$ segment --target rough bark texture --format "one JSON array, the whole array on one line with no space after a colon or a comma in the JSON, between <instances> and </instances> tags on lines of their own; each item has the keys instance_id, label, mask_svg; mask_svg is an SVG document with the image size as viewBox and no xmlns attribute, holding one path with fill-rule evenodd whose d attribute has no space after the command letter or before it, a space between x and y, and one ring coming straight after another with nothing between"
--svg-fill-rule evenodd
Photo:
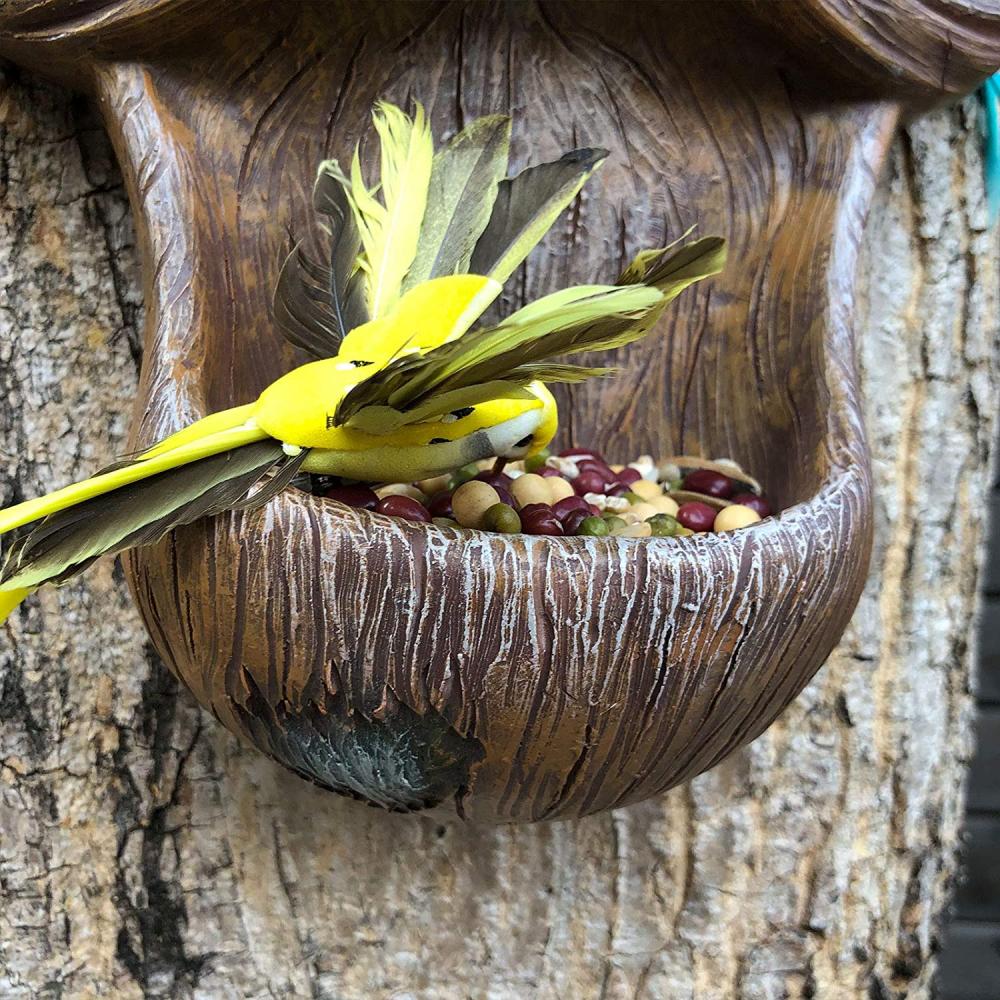
<instances>
[{"instance_id":1,"label":"rough bark texture","mask_svg":"<svg viewBox=\"0 0 1000 1000\"><path fill-rule=\"evenodd\" d=\"M866 316L860 334L879 499L872 577L849 632L817 679L765 736L722 766L660 799L575 823L484 829L429 818L386 815L316 790L244 747L196 706L153 656L115 564L103 561L80 582L34 597L0 637L0 997L454 997L885 998L929 995L938 916L950 890L969 742L969 652L989 447L997 400L998 292L995 236L985 231L976 104L971 101L914 123L895 145L865 242ZM101 132L79 101L9 71L0 84L0 504L86 474L122 448L136 384L140 290L124 195Z\"/></svg>"}]
</instances>

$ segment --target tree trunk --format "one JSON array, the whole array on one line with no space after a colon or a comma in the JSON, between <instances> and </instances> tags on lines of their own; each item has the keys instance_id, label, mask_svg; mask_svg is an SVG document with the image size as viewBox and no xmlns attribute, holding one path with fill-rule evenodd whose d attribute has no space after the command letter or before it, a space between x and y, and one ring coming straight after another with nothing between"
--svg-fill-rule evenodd
<instances>
[{"instance_id":1,"label":"tree trunk","mask_svg":"<svg viewBox=\"0 0 1000 1000\"><path fill-rule=\"evenodd\" d=\"M998 280L995 235L986 231L977 105L971 100L913 123L895 145L867 232L861 348L878 499L875 553L869 583L848 634L814 682L765 736L715 770L657 800L578 822L486 830L427 817L387 815L317 790L245 747L200 709L153 655L116 563L105 559L80 580L30 599L0 637L0 997L399 997L899 998L929 995L940 914L953 882L965 767L970 753L970 652L998 374ZM86 475L123 449L140 355L141 298L126 199L100 126L79 100L10 70L0 80L0 506Z\"/></svg>"}]
</instances>

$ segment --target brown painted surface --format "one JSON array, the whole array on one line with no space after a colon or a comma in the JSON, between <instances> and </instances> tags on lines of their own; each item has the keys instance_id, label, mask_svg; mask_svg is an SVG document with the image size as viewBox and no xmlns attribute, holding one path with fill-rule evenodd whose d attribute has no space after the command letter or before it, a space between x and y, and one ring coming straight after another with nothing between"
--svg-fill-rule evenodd
<instances>
[{"instance_id":1,"label":"brown painted surface","mask_svg":"<svg viewBox=\"0 0 1000 1000\"><path fill-rule=\"evenodd\" d=\"M872 188L899 110L891 103L840 100L836 88L802 80L800 64L740 6L708 5L244 5L208 31L202 3L61 4L12 4L0 51L80 82L96 95L119 152L144 246L147 330L136 442L148 442L212 410L246 401L297 361L270 322L266 308L289 228L303 231L314 164L326 154L345 158L365 129L374 98L423 100L439 134L491 110L513 111L515 167L577 145L604 144L614 155L512 285L510 300L520 302L576 281L609 280L636 250L671 240L691 224L731 240L731 264L724 276L685 294L657 335L629 351L620 377L564 395L562 443L594 443L621 460L643 451L730 455L756 473L787 512L748 532L676 541L509 538L448 532L341 510L322 500L290 491L256 514L221 517L178 532L166 543L128 558L133 589L157 649L216 717L280 760L323 783L403 809L446 801L472 817L510 821L573 816L640 800L708 768L764 730L826 658L850 617L865 577L871 532L870 472L858 403L853 341L855 255ZM998 49L995 21L983 19L975 46Z\"/></svg>"}]
</instances>

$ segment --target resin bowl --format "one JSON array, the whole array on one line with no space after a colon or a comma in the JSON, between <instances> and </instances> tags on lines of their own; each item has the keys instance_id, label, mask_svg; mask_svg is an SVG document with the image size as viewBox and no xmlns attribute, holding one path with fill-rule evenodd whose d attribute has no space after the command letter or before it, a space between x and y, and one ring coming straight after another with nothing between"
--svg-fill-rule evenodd
<instances>
[{"instance_id":1,"label":"resin bowl","mask_svg":"<svg viewBox=\"0 0 1000 1000\"><path fill-rule=\"evenodd\" d=\"M475 115L508 110L514 117L514 168L576 146L605 145L611 158L508 288L508 306L575 282L610 281L637 250L674 239L691 226L731 241L726 272L684 294L657 332L619 357L622 374L561 394L561 443L599 446L610 460L677 453L733 458L757 475L783 513L743 532L679 539L560 539L450 531L358 512L291 490L257 513L225 515L188 527L124 560L133 591L158 652L203 704L226 726L289 768L322 786L392 809L448 808L474 819L508 822L573 817L638 801L692 777L761 734L822 665L852 615L865 578L872 531L871 481L853 344L857 249L874 185L901 106L968 90L998 63L998 19L980 4L903 3L887 18L880 3L803 0L796 4L203 3L196 0L18 0L0 12L0 53L88 91L100 105L122 163L143 247L147 332L134 444L147 443L213 410L248 401L301 359L284 343L269 315L269 299L289 234L307 229L310 185L319 159L350 156L377 98L425 103L437 134L450 133Z\"/></svg>"}]
</instances>

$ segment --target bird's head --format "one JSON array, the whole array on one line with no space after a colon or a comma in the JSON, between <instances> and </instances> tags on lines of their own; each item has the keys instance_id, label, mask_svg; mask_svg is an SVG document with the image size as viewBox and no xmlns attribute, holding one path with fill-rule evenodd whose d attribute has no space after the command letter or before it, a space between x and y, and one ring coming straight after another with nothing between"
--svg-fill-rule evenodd
<instances>
[{"instance_id":1,"label":"bird's head","mask_svg":"<svg viewBox=\"0 0 1000 1000\"><path fill-rule=\"evenodd\" d=\"M486 277L459 274L424 282L405 294L389 315L354 328L342 341L337 356L301 366L276 381L262 393L254 416L259 426L276 439L314 450L305 464L309 470L365 480L420 479L489 457L520 459L541 451L554 437L558 424L557 403L543 382L491 379L440 389L428 371L449 361L460 368L461 340L467 328L499 293L500 285ZM425 388L414 395L422 380Z\"/></svg>"}]
</instances>

